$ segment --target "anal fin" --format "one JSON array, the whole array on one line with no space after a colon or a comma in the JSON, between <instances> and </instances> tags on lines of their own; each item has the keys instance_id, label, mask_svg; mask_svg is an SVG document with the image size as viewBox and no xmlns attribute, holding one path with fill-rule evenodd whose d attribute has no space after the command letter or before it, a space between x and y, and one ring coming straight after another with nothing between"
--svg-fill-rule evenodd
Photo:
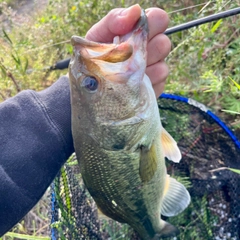
<instances>
[{"instance_id":1,"label":"anal fin","mask_svg":"<svg viewBox=\"0 0 240 240\"><path fill-rule=\"evenodd\" d=\"M168 217L177 215L183 211L189 204L191 199L190 195L185 186L173 178L172 178L168 175L167 174L166 182L164 190L164 194L163 199L161 210L161 214Z\"/></svg>"}]
</instances>

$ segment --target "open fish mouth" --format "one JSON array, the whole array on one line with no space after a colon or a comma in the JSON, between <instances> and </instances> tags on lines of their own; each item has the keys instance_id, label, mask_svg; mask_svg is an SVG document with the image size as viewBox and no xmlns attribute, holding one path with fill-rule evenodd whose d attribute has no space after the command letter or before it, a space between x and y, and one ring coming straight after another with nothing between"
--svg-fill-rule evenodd
<instances>
[{"instance_id":1,"label":"open fish mouth","mask_svg":"<svg viewBox=\"0 0 240 240\"><path fill-rule=\"evenodd\" d=\"M112 63L122 62L125 61L131 57L134 51L137 51L137 47L141 45L141 42L146 42L148 35L148 24L147 17L143 9L141 15L141 16L131 32L123 36L115 37L112 44L107 44L94 42L78 36L72 36L71 42L74 47L75 51L74 52L79 54L79 57L86 58L94 60L94 59Z\"/></svg>"},{"instance_id":2,"label":"open fish mouth","mask_svg":"<svg viewBox=\"0 0 240 240\"><path fill-rule=\"evenodd\" d=\"M140 37L140 41L146 41L148 36L149 30L148 26L148 22L146 14L144 10L142 9L141 15L138 21L133 28L132 32L129 33L121 37L120 40L121 42L126 41L131 38L134 38L135 42L137 37ZM135 43L136 45L138 44L136 43ZM138 43L139 45L139 42Z\"/></svg>"}]
</instances>

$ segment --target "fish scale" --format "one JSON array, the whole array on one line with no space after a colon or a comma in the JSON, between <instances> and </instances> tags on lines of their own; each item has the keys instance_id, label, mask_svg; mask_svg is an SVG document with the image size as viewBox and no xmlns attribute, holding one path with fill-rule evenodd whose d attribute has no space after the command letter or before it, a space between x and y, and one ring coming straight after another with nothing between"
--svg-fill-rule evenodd
<instances>
[{"instance_id":1,"label":"fish scale","mask_svg":"<svg viewBox=\"0 0 240 240\"><path fill-rule=\"evenodd\" d=\"M74 55L70 63L69 72L71 91L72 123L72 129L74 145L84 183L102 213L115 220L123 223L127 223L137 231L141 238L146 240L172 236L179 232L175 227L161 219L161 213L167 216L173 216L184 210L190 202L190 195L184 186L168 176L166 172L165 157L178 163L182 157L176 143L161 125L157 102L151 82L145 73L146 63L146 48L148 32L147 19L143 10L141 17L131 32L116 39L113 44L104 44L92 42L74 35L71 41L74 48Z\"/></svg>"},{"instance_id":2,"label":"fish scale","mask_svg":"<svg viewBox=\"0 0 240 240\"><path fill-rule=\"evenodd\" d=\"M135 156L136 161L131 161L136 164L131 165L127 164L122 164L125 160L134 159L126 154L125 155L125 159L117 159L116 156L109 157L109 155L104 153L106 151L96 153L92 143L82 147L88 151L79 153L90 161L86 161L86 164L81 164L81 158L80 161L80 167L83 175L83 179L87 187L91 184L91 188L88 189L93 198L97 200L97 204L101 211L112 218L121 222L126 222L126 218L131 221L131 214L133 215L133 219L138 218L140 222L134 223L138 226L144 223L139 219L144 219L146 212L144 209L144 202L140 200L143 199L145 194L147 195L152 194L156 195L156 190L153 186L151 190L151 183L144 187L142 184L141 179L137 176L129 176L139 168L138 163L139 156ZM139 195L132 195L125 189L131 189ZM119 192L125 192L125 194L121 196L116 191L117 188ZM141 187L148 188L148 191L141 191ZM151 206L153 201L155 205L156 200L152 200L149 204ZM102 161L99 161L98 153L101 157ZM99 186L99 182L107 183ZM116 201L117 207L112 203ZM155 212L155 208L151 211ZM110 207L112 204L114 208ZM102 162L106 163L102 164Z\"/></svg>"}]
</instances>

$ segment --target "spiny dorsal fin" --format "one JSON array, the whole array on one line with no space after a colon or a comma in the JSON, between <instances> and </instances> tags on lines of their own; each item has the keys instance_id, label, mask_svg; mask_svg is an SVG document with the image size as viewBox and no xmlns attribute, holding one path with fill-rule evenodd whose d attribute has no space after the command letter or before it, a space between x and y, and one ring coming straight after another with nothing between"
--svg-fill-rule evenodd
<instances>
[{"instance_id":1,"label":"spiny dorsal fin","mask_svg":"<svg viewBox=\"0 0 240 240\"><path fill-rule=\"evenodd\" d=\"M150 149L147 149L147 147L142 147L141 150L140 163L139 167L139 171L140 177L143 183L147 182L151 180L153 176L156 171L157 167L157 163L156 148L154 144L153 143Z\"/></svg>"},{"instance_id":2,"label":"spiny dorsal fin","mask_svg":"<svg viewBox=\"0 0 240 240\"><path fill-rule=\"evenodd\" d=\"M189 194L187 190L183 185L173 178L171 178L168 174L167 176L163 195L163 200L161 210L161 214L165 216L174 216L178 214L184 210L189 204L191 199Z\"/></svg>"},{"instance_id":3,"label":"spiny dorsal fin","mask_svg":"<svg viewBox=\"0 0 240 240\"><path fill-rule=\"evenodd\" d=\"M164 156L168 158L168 159L173 161L174 162L179 162L181 159L181 153L178 147L176 142L167 131L163 128L162 127L161 136L161 140L163 148Z\"/></svg>"}]
</instances>

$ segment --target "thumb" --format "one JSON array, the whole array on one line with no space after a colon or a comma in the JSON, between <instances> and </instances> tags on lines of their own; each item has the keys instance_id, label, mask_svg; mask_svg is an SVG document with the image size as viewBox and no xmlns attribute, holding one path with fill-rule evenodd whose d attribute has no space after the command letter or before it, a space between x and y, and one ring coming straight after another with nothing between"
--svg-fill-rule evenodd
<instances>
[{"instance_id":1,"label":"thumb","mask_svg":"<svg viewBox=\"0 0 240 240\"><path fill-rule=\"evenodd\" d=\"M115 36L122 35L126 34L131 31L133 27L137 21L140 17L141 13L141 7L137 4L126 9L122 8L117 8L112 10L101 20L97 23L87 32L86 37L88 40L106 43L108 42L112 42L112 41Z\"/></svg>"}]
</instances>

